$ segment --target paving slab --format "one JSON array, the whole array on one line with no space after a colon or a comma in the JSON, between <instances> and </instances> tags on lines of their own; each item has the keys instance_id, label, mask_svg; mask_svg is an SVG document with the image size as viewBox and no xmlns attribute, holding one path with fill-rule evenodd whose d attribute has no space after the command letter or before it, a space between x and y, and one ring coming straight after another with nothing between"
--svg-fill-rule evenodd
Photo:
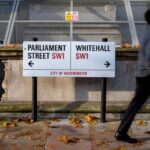
<instances>
[{"instance_id":1,"label":"paving slab","mask_svg":"<svg viewBox=\"0 0 150 150\"><path fill-rule=\"evenodd\" d=\"M136 125L136 122L139 120L135 120L132 124L131 129L132 127L133 134L138 136L139 135L145 135L143 134L147 131L150 131L150 121L146 120L147 121L142 120L145 122L145 125Z\"/></svg>"},{"instance_id":2,"label":"paving slab","mask_svg":"<svg viewBox=\"0 0 150 150\"><path fill-rule=\"evenodd\" d=\"M146 131L150 131L150 120L145 121L148 123L144 126L137 126L134 121L131 127L129 134L141 140L141 142L134 144L130 144L118 141L114 138L114 134L119 124L119 121L108 122L104 123L90 124L82 121L83 128L76 128L72 125L68 119L62 119L54 121L54 120L47 119L39 122L29 124L22 122L17 123L17 126L12 128L0 128L0 150L37 150L94 150L150 150L150 133L145 133ZM69 139L67 142L59 138L66 137ZM73 142L72 139L77 139Z\"/></svg>"},{"instance_id":3,"label":"paving slab","mask_svg":"<svg viewBox=\"0 0 150 150\"><path fill-rule=\"evenodd\" d=\"M57 141L58 136L54 135L56 136L53 135L51 136L49 136L46 143L45 150L91 150L92 148L91 142L87 139L85 139L79 136L68 136L68 138L70 138L74 137L80 139L76 142L78 143L72 143L72 144L70 143L66 144L61 141Z\"/></svg>"},{"instance_id":4,"label":"paving slab","mask_svg":"<svg viewBox=\"0 0 150 150\"><path fill-rule=\"evenodd\" d=\"M94 150L101 150L99 149L106 150L138 150L146 150L143 148L149 148L150 144L148 144L148 138L147 141L143 141L139 143L135 144L131 144L123 142L121 142L117 141L114 137L114 134L119 124L119 122L109 122L107 123L99 123L98 125L94 126L90 126L91 130L92 140L92 145ZM133 133L136 132L133 130L137 127L135 126L134 128L130 129L130 135L135 136Z\"/></svg>"},{"instance_id":5,"label":"paving slab","mask_svg":"<svg viewBox=\"0 0 150 150\"><path fill-rule=\"evenodd\" d=\"M49 134L49 130L47 125L43 122L39 122L41 123L28 124L24 123L19 123L18 122L17 127L3 129L1 141L0 139L0 150L25 150L29 149L36 150L43 150L45 146L47 135Z\"/></svg>"},{"instance_id":6,"label":"paving slab","mask_svg":"<svg viewBox=\"0 0 150 150\"><path fill-rule=\"evenodd\" d=\"M84 127L82 128L77 128L73 127L73 126L69 121L68 119L64 119L62 120L58 121L60 122L54 122L52 121L50 125L51 126L50 131L52 134L53 135L72 135L76 136L74 135L83 136L87 136L85 137L89 136L89 126L88 124L83 122L81 125Z\"/></svg>"}]
</instances>

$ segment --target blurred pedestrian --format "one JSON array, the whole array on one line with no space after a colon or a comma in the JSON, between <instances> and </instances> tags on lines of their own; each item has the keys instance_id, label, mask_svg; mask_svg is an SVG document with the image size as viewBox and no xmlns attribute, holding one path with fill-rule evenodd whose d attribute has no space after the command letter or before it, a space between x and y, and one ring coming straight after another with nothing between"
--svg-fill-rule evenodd
<instances>
[{"instance_id":1,"label":"blurred pedestrian","mask_svg":"<svg viewBox=\"0 0 150 150\"><path fill-rule=\"evenodd\" d=\"M5 73L4 69L5 67L3 63L1 61L0 59L0 101L2 96L5 92L2 86L2 83L4 79Z\"/></svg>"},{"instance_id":2,"label":"blurred pedestrian","mask_svg":"<svg viewBox=\"0 0 150 150\"><path fill-rule=\"evenodd\" d=\"M139 53L138 61L137 65L136 84L135 96L133 98L127 109L115 134L115 138L120 141L122 141L130 143L136 143L139 141L135 138L133 138L128 135L128 131L136 114L141 108L146 101L150 95L150 9L146 11L144 15L146 21L148 25L147 26L146 33L143 39L143 41L141 45L141 50Z\"/></svg>"}]
</instances>

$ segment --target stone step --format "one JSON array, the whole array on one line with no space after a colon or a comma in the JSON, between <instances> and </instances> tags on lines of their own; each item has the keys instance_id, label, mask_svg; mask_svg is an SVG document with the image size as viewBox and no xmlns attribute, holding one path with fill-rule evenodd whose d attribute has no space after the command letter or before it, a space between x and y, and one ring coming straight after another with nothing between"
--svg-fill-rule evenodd
<instances>
[{"instance_id":1,"label":"stone step","mask_svg":"<svg viewBox=\"0 0 150 150\"><path fill-rule=\"evenodd\" d=\"M40 102L42 101L38 102L38 112L45 113L97 113L101 112L100 107L101 109L101 102L95 101L74 101L70 102L65 101L49 102ZM0 112L31 112L32 110L32 102L21 102L1 101L0 106ZM118 102L108 101L107 104L107 113L119 113L123 112L126 108L128 104L128 102L121 102L123 101ZM140 112L143 113L150 113L150 103L148 103L144 105Z\"/></svg>"},{"instance_id":2,"label":"stone step","mask_svg":"<svg viewBox=\"0 0 150 150\"><path fill-rule=\"evenodd\" d=\"M64 25L53 24L55 25L48 24L50 25L44 24L32 24L27 26L25 31L24 32L25 35L32 34L34 33L43 35L44 34L65 34L70 32L70 27L66 25L62 24ZM104 34L108 34L113 35L111 34L120 35L120 33L117 28L116 26L109 26L99 25L95 25L91 24L93 25L74 25L73 31L74 29L74 34L101 34L99 35Z\"/></svg>"}]
</instances>

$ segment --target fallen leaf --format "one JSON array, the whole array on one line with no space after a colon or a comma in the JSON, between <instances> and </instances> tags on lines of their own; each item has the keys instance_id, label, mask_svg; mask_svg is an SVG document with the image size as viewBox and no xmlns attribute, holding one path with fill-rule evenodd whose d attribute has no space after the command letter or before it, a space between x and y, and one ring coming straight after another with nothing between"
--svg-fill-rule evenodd
<instances>
[{"instance_id":1,"label":"fallen leaf","mask_svg":"<svg viewBox=\"0 0 150 150\"><path fill-rule=\"evenodd\" d=\"M25 122L25 123L29 124L33 123L33 119L29 117L30 118L22 118L14 119L13 122L17 123L21 122Z\"/></svg>"},{"instance_id":2,"label":"fallen leaf","mask_svg":"<svg viewBox=\"0 0 150 150\"><path fill-rule=\"evenodd\" d=\"M19 48L23 46L20 44L9 44L1 46L3 48Z\"/></svg>"},{"instance_id":3,"label":"fallen leaf","mask_svg":"<svg viewBox=\"0 0 150 150\"><path fill-rule=\"evenodd\" d=\"M134 123L138 126L146 126L147 124L147 122L143 120L138 120Z\"/></svg>"},{"instance_id":4,"label":"fallen leaf","mask_svg":"<svg viewBox=\"0 0 150 150\"><path fill-rule=\"evenodd\" d=\"M106 140L101 140L99 141L95 139L93 139L93 144L97 146L106 146L110 143L112 143L112 141Z\"/></svg>"},{"instance_id":5,"label":"fallen leaf","mask_svg":"<svg viewBox=\"0 0 150 150\"><path fill-rule=\"evenodd\" d=\"M0 127L5 128L6 128L8 122L9 123L11 122L7 121L4 120L0 122Z\"/></svg>"},{"instance_id":6,"label":"fallen leaf","mask_svg":"<svg viewBox=\"0 0 150 150\"><path fill-rule=\"evenodd\" d=\"M96 142L96 146L107 146L109 144L107 142L103 141L98 141L100 142Z\"/></svg>"},{"instance_id":7,"label":"fallen leaf","mask_svg":"<svg viewBox=\"0 0 150 150\"><path fill-rule=\"evenodd\" d=\"M17 126L16 123L15 123L11 121L7 121L5 120L0 122L0 127L5 128L13 128Z\"/></svg>"},{"instance_id":8,"label":"fallen leaf","mask_svg":"<svg viewBox=\"0 0 150 150\"><path fill-rule=\"evenodd\" d=\"M58 141L60 141L66 144L70 144L77 143L79 139L80 138L73 137L63 136L59 136L55 139Z\"/></svg>"},{"instance_id":9,"label":"fallen leaf","mask_svg":"<svg viewBox=\"0 0 150 150\"><path fill-rule=\"evenodd\" d=\"M97 120L93 120L87 123L90 123L88 124L96 125L98 123Z\"/></svg>"},{"instance_id":10,"label":"fallen leaf","mask_svg":"<svg viewBox=\"0 0 150 150\"><path fill-rule=\"evenodd\" d=\"M62 141L66 139L66 136L59 136L55 139L58 141Z\"/></svg>"},{"instance_id":11,"label":"fallen leaf","mask_svg":"<svg viewBox=\"0 0 150 150\"><path fill-rule=\"evenodd\" d=\"M76 116L72 116L69 120L70 120L70 123L76 124L80 124L81 122L80 118Z\"/></svg>"},{"instance_id":12,"label":"fallen leaf","mask_svg":"<svg viewBox=\"0 0 150 150\"><path fill-rule=\"evenodd\" d=\"M84 128L83 124L82 126L81 123L82 122L80 118L76 116L72 116L69 120L73 127L78 128Z\"/></svg>"},{"instance_id":13,"label":"fallen leaf","mask_svg":"<svg viewBox=\"0 0 150 150\"><path fill-rule=\"evenodd\" d=\"M85 117L84 115L84 119L88 122L92 121L93 119L94 118L90 115L86 115Z\"/></svg>"},{"instance_id":14,"label":"fallen leaf","mask_svg":"<svg viewBox=\"0 0 150 150\"><path fill-rule=\"evenodd\" d=\"M6 124L6 128L13 128L17 126L16 123L15 123L11 122L13 123L8 123Z\"/></svg>"},{"instance_id":15,"label":"fallen leaf","mask_svg":"<svg viewBox=\"0 0 150 150\"><path fill-rule=\"evenodd\" d=\"M45 136L51 136L53 134L49 131L45 133Z\"/></svg>"},{"instance_id":16,"label":"fallen leaf","mask_svg":"<svg viewBox=\"0 0 150 150\"><path fill-rule=\"evenodd\" d=\"M48 144L48 146L47 146L49 150L55 150L56 149L56 145L54 144Z\"/></svg>"},{"instance_id":17,"label":"fallen leaf","mask_svg":"<svg viewBox=\"0 0 150 150\"><path fill-rule=\"evenodd\" d=\"M121 45L121 48L131 48L132 47L129 43L125 43Z\"/></svg>"},{"instance_id":18,"label":"fallen leaf","mask_svg":"<svg viewBox=\"0 0 150 150\"><path fill-rule=\"evenodd\" d=\"M85 121L90 124L96 125L98 123L96 118L90 115L85 115L87 116L84 116Z\"/></svg>"},{"instance_id":19,"label":"fallen leaf","mask_svg":"<svg viewBox=\"0 0 150 150\"><path fill-rule=\"evenodd\" d=\"M36 147L44 147L45 145L46 144L42 144L38 143L37 145L36 143Z\"/></svg>"},{"instance_id":20,"label":"fallen leaf","mask_svg":"<svg viewBox=\"0 0 150 150\"><path fill-rule=\"evenodd\" d=\"M20 119L14 119L13 122L17 123L23 121L23 120L19 118Z\"/></svg>"},{"instance_id":21,"label":"fallen leaf","mask_svg":"<svg viewBox=\"0 0 150 150\"><path fill-rule=\"evenodd\" d=\"M126 146L124 145L122 146L120 146L116 148L111 149L113 150L127 150Z\"/></svg>"},{"instance_id":22,"label":"fallen leaf","mask_svg":"<svg viewBox=\"0 0 150 150\"><path fill-rule=\"evenodd\" d=\"M24 121L23 122L27 123L28 124L32 124L33 123L33 119L31 118L26 118L22 120Z\"/></svg>"},{"instance_id":23,"label":"fallen leaf","mask_svg":"<svg viewBox=\"0 0 150 150\"><path fill-rule=\"evenodd\" d=\"M26 130L21 132L20 132L15 135L17 137L28 136L32 136L34 133L35 132L30 130Z\"/></svg>"},{"instance_id":24,"label":"fallen leaf","mask_svg":"<svg viewBox=\"0 0 150 150\"><path fill-rule=\"evenodd\" d=\"M51 125L50 128L60 128L60 126L57 126Z\"/></svg>"},{"instance_id":25,"label":"fallen leaf","mask_svg":"<svg viewBox=\"0 0 150 150\"><path fill-rule=\"evenodd\" d=\"M73 124L71 125L75 128L84 128L84 126L80 124Z\"/></svg>"}]
</instances>

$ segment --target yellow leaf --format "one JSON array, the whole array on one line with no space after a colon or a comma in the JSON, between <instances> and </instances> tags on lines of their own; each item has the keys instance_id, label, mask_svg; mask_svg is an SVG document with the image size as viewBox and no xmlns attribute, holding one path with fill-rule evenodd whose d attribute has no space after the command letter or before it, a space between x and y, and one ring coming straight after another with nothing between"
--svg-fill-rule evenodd
<instances>
[{"instance_id":1,"label":"yellow leaf","mask_svg":"<svg viewBox=\"0 0 150 150\"><path fill-rule=\"evenodd\" d=\"M138 126L146 126L147 124L147 122L143 120L137 120L135 124Z\"/></svg>"},{"instance_id":2,"label":"yellow leaf","mask_svg":"<svg viewBox=\"0 0 150 150\"><path fill-rule=\"evenodd\" d=\"M0 127L5 128L12 128L17 126L16 123L9 121L3 120L5 121L1 121L0 123Z\"/></svg>"},{"instance_id":3,"label":"yellow leaf","mask_svg":"<svg viewBox=\"0 0 150 150\"><path fill-rule=\"evenodd\" d=\"M93 117L91 115L87 115L83 118L88 122L89 122L93 120Z\"/></svg>"}]
</instances>

